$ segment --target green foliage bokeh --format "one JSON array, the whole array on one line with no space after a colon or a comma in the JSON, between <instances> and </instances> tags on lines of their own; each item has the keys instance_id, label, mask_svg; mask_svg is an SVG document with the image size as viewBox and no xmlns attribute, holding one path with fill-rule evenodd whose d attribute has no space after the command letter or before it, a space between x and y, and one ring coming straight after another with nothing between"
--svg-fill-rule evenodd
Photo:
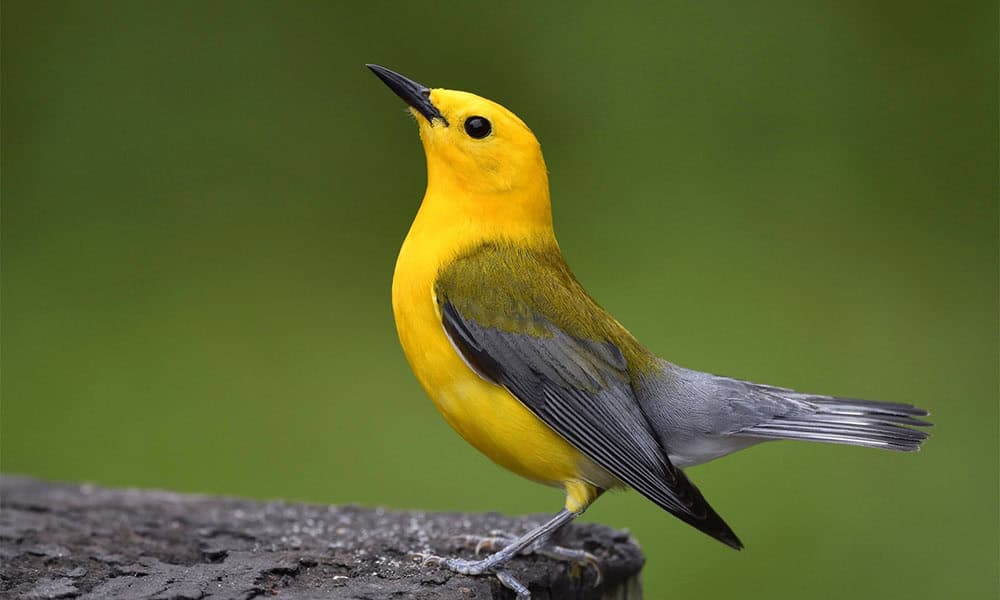
<instances>
[{"instance_id":1,"label":"green foliage bokeh","mask_svg":"<svg viewBox=\"0 0 1000 600\"><path fill-rule=\"evenodd\" d=\"M423 156L403 106L362 64L378 62L429 85L471 90L507 105L532 126L547 153L559 240L577 275L595 297L652 349L685 366L811 391L918 404L934 411L935 435L916 456L794 443L768 444L692 470L690 475L748 546L734 553L630 493L604 496L584 518L631 530L647 552L646 597L893 598L987 597L997 592L998 472L997 3L821 2L577 4L570 8L538 3L2 2L2 470L47 478L270 498L457 511L555 512L561 494L505 473L466 445L439 417L414 381L396 341L388 297L393 260L423 191Z\"/></svg>"}]
</instances>

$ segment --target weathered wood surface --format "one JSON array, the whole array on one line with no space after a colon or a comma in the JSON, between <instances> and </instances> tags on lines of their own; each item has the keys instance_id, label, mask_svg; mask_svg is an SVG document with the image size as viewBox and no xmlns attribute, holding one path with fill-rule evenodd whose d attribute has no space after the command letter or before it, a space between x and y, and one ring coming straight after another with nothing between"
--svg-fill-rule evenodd
<instances>
[{"instance_id":1,"label":"weathered wood surface","mask_svg":"<svg viewBox=\"0 0 1000 600\"><path fill-rule=\"evenodd\" d=\"M461 534L484 534L496 529L519 534L544 520L544 516L516 519L494 514L455 514L393 511L352 506L330 506L254 501L143 490L116 490L87 485L58 484L5 475L0 478L0 597L30 600L58 598L160 600L242 600L266 596L287 599L482 599L514 597L493 577L465 577L418 563L410 552L473 556L457 537ZM531 589L533 598L610 598L631 599L640 597L638 574L644 558L628 534L598 525L570 525L558 539L562 545L589 550L601 560L604 580L596 589L594 571L536 557L518 557L508 569Z\"/></svg>"}]
</instances>

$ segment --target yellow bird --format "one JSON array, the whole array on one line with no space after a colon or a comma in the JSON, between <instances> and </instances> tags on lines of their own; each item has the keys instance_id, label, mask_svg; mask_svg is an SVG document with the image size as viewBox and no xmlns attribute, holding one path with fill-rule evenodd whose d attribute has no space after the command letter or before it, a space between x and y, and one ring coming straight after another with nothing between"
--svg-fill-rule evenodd
<instances>
[{"instance_id":1,"label":"yellow bird","mask_svg":"<svg viewBox=\"0 0 1000 600\"><path fill-rule=\"evenodd\" d=\"M530 593L502 567L515 554L538 551L575 561L595 560L586 553L552 546L547 539L610 488L629 486L672 514L735 549L743 545L681 470L766 440L783 439L820 441L905 451L917 450L928 434L913 428L930 424L917 418L928 413L914 406L808 394L685 369L653 355L583 290L562 257L553 229L547 173L539 143L525 123L502 105L466 92L427 88L382 66L367 66L411 108L426 156L428 188L398 256L392 284L392 304L400 341L413 372L447 422L467 441L498 464L529 479L565 489L565 507L548 522L519 538L487 539L501 550L481 561L432 557L434 561L463 574L493 573L522 597Z\"/></svg>"}]
</instances>

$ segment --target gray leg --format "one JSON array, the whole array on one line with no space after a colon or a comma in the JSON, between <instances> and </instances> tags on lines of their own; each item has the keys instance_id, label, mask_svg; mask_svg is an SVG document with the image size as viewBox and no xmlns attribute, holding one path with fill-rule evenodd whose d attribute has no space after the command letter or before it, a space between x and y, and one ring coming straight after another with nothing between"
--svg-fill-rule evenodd
<instances>
[{"instance_id":1,"label":"gray leg","mask_svg":"<svg viewBox=\"0 0 1000 600\"><path fill-rule=\"evenodd\" d=\"M567 548L554 544L543 536L521 552L522 556L531 554L548 557L555 560L573 563L592 568L596 576L594 587L599 586L603 576L599 561L596 556L584 550ZM503 531L494 530L486 536L468 534L459 536L458 539L467 547L474 550L477 556L483 551L496 551L508 546L518 539L519 537Z\"/></svg>"},{"instance_id":2,"label":"gray leg","mask_svg":"<svg viewBox=\"0 0 1000 600\"><path fill-rule=\"evenodd\" d=\"M563 509L550 520L516 539L499 551L481 560L474 561L456 558L447 558L431 557L431 562L445 566L458 573L470 575L477 575L491 571L505 563L523 550L537 541L546 538L578 515Z\"/></svg>"},{"instance_id":3,"label":"gray leg","mask_svg":"<svg viewBox=\"0 0 1000 600\"><path fill-rule=\"evenodd\" d=\"M446 558L430 555L420 555L424 560L425 564L435 564L443 566L457 573L468 575L478 575L490 572L496 573L501 582L507 587L523 598L527 589L507 572L498 570L502 565L527 548L545 540L561 527L574 519L579 514L563 509L548 521L518 538L514 539L501 550L481 560L469 560L457 558Z\"/></svg>"}]
</instances>

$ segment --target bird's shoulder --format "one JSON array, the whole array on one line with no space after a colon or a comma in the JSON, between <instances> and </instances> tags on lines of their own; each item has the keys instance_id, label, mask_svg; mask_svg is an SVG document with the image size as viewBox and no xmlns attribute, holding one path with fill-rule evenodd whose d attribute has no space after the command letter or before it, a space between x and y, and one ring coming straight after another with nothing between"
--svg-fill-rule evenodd
<instances>
[{"instance_id":1,"label":"bird's shoulder","mask_svg":"<svg viewBox=\"0 0 1000 600\"><path fill-rule=\"evenodd\" d=\"M603 348L618 356L627 370L635 371L656 368L656 358L588 294L573 274L555 243L523 244L505 240L485 241L467 249L442 266L435 281L435 295L440 309L447 304L464 319L474 321L477 325L509 334L539 339L563 336Z\"/></svg>"}]
</instances>

